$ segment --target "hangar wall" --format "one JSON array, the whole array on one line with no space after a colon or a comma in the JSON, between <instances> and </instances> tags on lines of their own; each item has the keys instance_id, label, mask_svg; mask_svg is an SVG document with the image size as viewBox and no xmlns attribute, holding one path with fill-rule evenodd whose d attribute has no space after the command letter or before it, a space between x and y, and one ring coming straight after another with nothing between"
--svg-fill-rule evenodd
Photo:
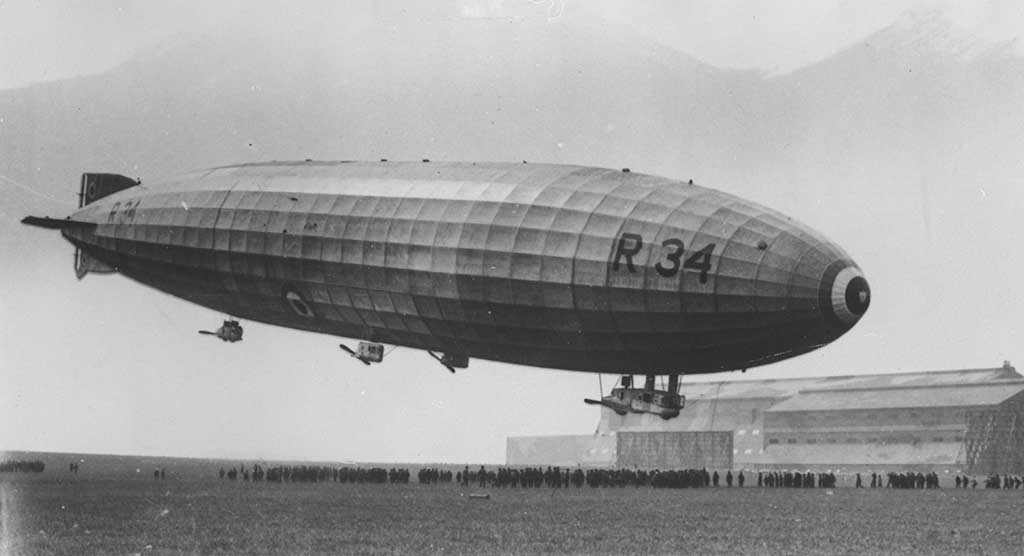
<instances>
[{"instance_id":1,"label":"hangar wall","mask_svg":"<svg viewBox=\"0 0 1024 556\"><path fill-rule=\"evenodd\" d=\"M1024 391L1001 404L994 410L968 411L964 448L967 467L977 474L1001 474L1005 473L1020 474L1024 473Z\"/></svg>"},{"instance_id":2,"label":"hangar wall","mask_svg":"<svg viewBox=\"0 0 1024 556\"><path fill-rule=\"evenodd\" d=\"M507 439L506 464L511 466L616 467L647 469L723 469L732 467L732 435L727 432L624 432L599 435L511 437Z\"/></svg>"},{"instance_id":3,"label":"hangar wall","mask_svg":"<svg viewBox=\"0 0 1024 556\"><path fill-rule=\"evenodd\" d=\"M576 435L509 437L507 441L506 456L506 465L514 466L611 467L616 466L616 435Z\"/></svg>"},{"instance_id":4,"label":"hangar wall","mask_svg":"<svg viewBox=\"0 0 1024 556\"><path fill-rule=\"evenodd\" d=\"M617 437L613 459L569 458L564 446L545 448L533 437L530 461L535 465L558 459L560 465L615 465L650 468L695 467L765 470L773 469L852 472L869 471L930 471L973 474L1024 474L1024 379L1008 362L1001 367L965 370L835 376L774 380L743 380L709 383L683 383L682 392L688 399L679 417L667 420L648 414L618 415L602 406L597 437L579 437L584 445L591 438ZM509 465L520 459L512 450L519 440L509 439ZM717 435L712 447L699 444L701 435Z\"/></svg>"},{"instance_id":5,"label":"hangar wall","mask_svg":"<svg viewBox=\"0 0 1024 556\"><path fill-rule=\"evenodd\" d=\"M617 467L648 469L720 469L732 467L732 434L725 432L621 432L617 435Z\"/></svg>"}]
</instances>

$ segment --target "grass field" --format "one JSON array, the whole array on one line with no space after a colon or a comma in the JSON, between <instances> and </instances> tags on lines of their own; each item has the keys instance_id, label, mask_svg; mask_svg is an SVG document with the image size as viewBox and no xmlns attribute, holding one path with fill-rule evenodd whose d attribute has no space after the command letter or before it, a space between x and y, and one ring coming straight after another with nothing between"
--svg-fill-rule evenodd
<instances>
[{"instance_id":1,"label":"grass field","mask_svg":"<svg viewBox=\"0 0 1024 556\"><path fill-rule=\"evenodd\" d=\"M31 554L526 554L555 553L610 554L1024 554L1024 491L944 490L917 491L834 489L795 490L746 488L685 490L635 489L466 489L452 485L273 484L218 481L214 467L208 478L192 475L156 481L144 473L117 477L109 473L73 475L55 470L36 475L0 475L1 552L12 555ZM490 500L470 499L469 492L488 492Z\"/></svg>"}]
</instances>

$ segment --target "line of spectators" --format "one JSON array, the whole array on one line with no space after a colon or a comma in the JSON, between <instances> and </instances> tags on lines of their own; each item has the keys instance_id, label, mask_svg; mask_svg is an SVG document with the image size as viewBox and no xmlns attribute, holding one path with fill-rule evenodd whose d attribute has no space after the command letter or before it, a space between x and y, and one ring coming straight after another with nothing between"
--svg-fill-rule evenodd
<instances>
[{"instance_id":1,"label":"line of spectators","mask_svg":"<svg viewBox=\"0 0 1024 556\"><path fill-rule=\"evenodd\" d=\"M230 469L220 468L219 479L259 482L299 482L310 483L329 482L352 483L382 483L405 484L410 482L410 470L397 468L385 469L376 467L367 469L346 467L338 468L323 466L287 466L281 465L269 467L254 463L249 467L243 464Z\"/></svg>"},{"instance_id":2,"label":"line of spectators","mask_svg":"<svg viewBox=\"0 0 1024 556\"><path fill-rule=\"evenodd\" d=\"M726 470L724 475L705 469L657 470L545 467L502 467L491 469L481 466L474 471L467 466L455 473L450 470L432 467L418 469L417 482L421 484L449 484L453 482L462 486L505 488L580 488L585 485L593 488L612 487L692 488L745 486L746 478L743 471ZM323 482L389 484L408 484L411 476L409 469L312 466L279 466L267 467L259 464L218 470L220 479L260 482ZM838 482L835 473L779 471L759 471L757 475L757 486L763 488L835 488ZM871 473L870 488L914 489L940 489L938 473L891 472L886 474ZM984 487L991 489L1020 489L1024 484L1024 477L1008 475L992 475L985 480ZM44 466L40 461L0 461L0 471L42 471ZM979 482L971 477L956 475L955 482L956 488L976 488ZM855 488L864 488L865 478L859 472L855 476ZM154 472L154 478L163 478L163 472Z\"/></svg>"},{"instance_id":3,"label":"line of spectators","mask_svg":"<svg viewBox=\"0 0 1024 556\"><path fill-rule=\"evenodd\" d=\"M453 475L452 471L435 468L423 468L418 471L417 478L419 483L424 484L451 483L453 479Z\"/></svg>"},{"instance_id":4,"label":"line of spectators","mask_svg":"<svg viewBox=\"0 0 1024 556\"><path fill-rule=\"evenodd\" d=\"M769 488L834 488L837 481L836 477L834 473L793 472L770 471L772 472L759 472L757 479L757 486Z\"/></svg>"},{"instance_id":5,"label":"line of spectators","mask_svg":"<svg viewBox=\"0 0 1024 556\"><path fill-rule=\"evenodd\" d=\"M885 485L886 488L906 489L933 489L940 488L938 475L933 472L928 473L912 472L899 473L891 472L888 473ZM878 473L877 480L877 487L882 487L882 476ZM875 486L875 472L872 475L872 485Z\"/></svg>"},{"instance_id":6,"label":"line of spectators","mask_svg":"<svg viewBox=\"0 0 1024 556\"><path fill-rule=\"evenodd\" d=\"M30 472L39 473L44 471L45 467L44 462L37 460L25 461L27 460L5 460L0 463L0 472Z\"/></svg>"},{"instance_id":7,"label":"line of spectators","mask_svg":"<svg viewBox=\"0 0 1024 556\"><path fill-rule=\"evenodd\" d=\"M985 488L992 489L1020 489L1024 482L1021 477L1017 476L1004 475L1001 477L998 475L990 475L985 482ZM974 483L976 486L976 481Z\"/></svg>"},{"instance_id":8,"label":"line of spectators","mask_svg":"<svg viewBox=\"0 0 1024 556\"><path fill-rule=\"evenodd\" d=\"M592 469L549 467L506 468L502 467L490 471L483 466L476 470L471 470L467 465L464 470L456 473L456 482L464 487L469 486L504 488L580 488L585 485L593 488L606 487L621 487L688 488L705 487L717 482L719 477L716 471L712 477L705 469L663 470L610 469ZM729 486L732 486L732 475L729 471L728 478Z\"/></svg>"}]
</instances>

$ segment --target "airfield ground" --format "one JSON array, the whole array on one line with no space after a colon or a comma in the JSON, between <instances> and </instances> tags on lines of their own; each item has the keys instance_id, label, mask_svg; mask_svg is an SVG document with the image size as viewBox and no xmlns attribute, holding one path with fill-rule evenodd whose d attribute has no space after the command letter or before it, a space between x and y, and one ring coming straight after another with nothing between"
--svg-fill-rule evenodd
<instances>
[{"instance_id":1,"label":"airfield ground","mask_svg":"<svg viewBox=\"0 0 1024 556\"><path fill-rule=\"evenodd\" d=\"M181 477L158 481L143 474L121 478L48 472L37 475L0 476L0 553L12 555L63 554L539 554L544 553L635 554L1024 554L1024 491L942 489L907 491L841 488L808 490L736 488L669 490L645 488L599 489L478 489L447 485L270 484L221 481L216 478ZM470 499L468 493L490 493L490 500Z\"/></svg>"}]
</instances>

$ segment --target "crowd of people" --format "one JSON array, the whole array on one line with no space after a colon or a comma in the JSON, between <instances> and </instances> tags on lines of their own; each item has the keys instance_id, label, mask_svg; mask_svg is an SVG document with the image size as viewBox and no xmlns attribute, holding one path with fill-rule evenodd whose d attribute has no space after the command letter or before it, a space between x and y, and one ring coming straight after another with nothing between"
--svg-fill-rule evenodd
<instances>
[{"instance_id":1,"label":"crowd of people","mask_svg":"<svg viewBox=\"0 0 1024 556\"><path fill-rule=\"evenodd\" d=\"M938 475L933 472L928 473L914 472L897 473L889 472L885 480L885 487L899 489L929 489L940 488ZM871 488L881 488L883 485L883 476L880 474L872 473L872 477ZM858 473L858 484L860 481L860 476Z\"/></svg>"},{"instance_id":2,"label":"crowd of people","mask_svg":"<svg viewBox=\"0 0 1024 556\"><path fill-rule=\"evenodd\" d=\"M711 474L704 469L662 470L613 469L591 469L551 467L499 468L490 471L483 466L476 470L472 470L467 466L461 471L456 473L456 483L465 486L504 488L538 488L542 487L555 488L581 488L585 485L593 488L606 487L616 487L693 488L712 486L718 486L720 477L717 471ZM733 483L732 471L727 471L726 481L730 487ZM743 480L741 472L737 476L738 485L742 486Z\"/></svg>"},{"instance_id":3,"label":"crowd of people","mask_svg":"<svg viewBox=\"0 0 1024 556\"><path fill-rule=\"evenodd\" d=\"M39 473L44 471L45 467L44 462L36 460L27 461L25 460L5 460L0 462L0 472L28 472Z\"/></svg>"},{"instance_id":4,"label":"crowd of people","mask_svg":"<svg viewBox=\"0 0 1024 556\"><path fill-rule=\"evenodd\" d=\"M453 478L453 474L450 470L446 470L437 468L423 468L418 471L417 478L419 483L424 484L451 483Z\"/></svg>"},{"instance_id":5,"label":"crowd of people","mask_svg":"<svg viewBox=\"0 0 1024 556\"><path fill-rule=\"evenodd\" d=\"M755 481L755 472L726 470L722 472L704 469L659 470L545 467L500 467L488 469L484 466L475 469L465 466L461 471L432 467L420 468L416 474L417 483L430 485L455 483L464 487L495 488L576 488L640 487L667 488L744 487ZM411 472L404 468L374 468L294 465L265 466L257 463L219 470L220 479L233 481L270 482L404 484L410 483ZM941 488L938 473L905 472L873 473L869 482L866 474L857 473L847 476L843 485L857 488L928 489ZM756 471L756 487L764 488L836 488L840 481L834 472ZM1022 477L1006 475L992 475L984 481L985 488L1006 489L1020 489L1024 484ZM956 488L977 488L977 479L957 474L954 479ZM42 462L17 462L23 464Z\"/></svg>"},{"instance_id":6,"label":"crowd of people","mask_svg":"<svg viewBox=\"0 0 1024 556\"><path fill-rule=\"evenodd\" d=\"M464 486L495 487L521 487L580 488L585 485L591 487L645 487L662 488L745 487L748 477L741 471L726 470L723 474L705 469L659 470L615 469L564 469L559 467L535 468L500 468L489 472L484 466L475 471L467 467L456 475L456 482ZM757 472L757 487L794 487L798 488L831 487L836 486L836 476L831 473Z\"/></svg>"},{"instance_id":7,"label":"crowd of people","mask_svg":"<svg viewBox=\"0 0 1024 556\"><path fill-rule=\"evenodd\" d=\"M986 479L985 488L994 489L1020 489L1024 484L1024 480L1019 476L1015 476L1005 475L1001 476L997 475L991 475ZM973 486L976 486L977 482L973 481ZM963 478L966 482L966 477ZM966 483L963 487L966 488Z\"/></svg>"},{"instance_id":8,"label":"crowd of people","mask_svg":"<svg viewBox=\"0 0 1024 556\"><path fill-rule=\"evenodd\" d=\"M769 471L771 472L759 472L757 476L757 486L771 488L835 488L838 479L834 473L790 472Z\"/></svg>"},{"instance_id":9,"label":"crowd of people","mask_svg":"<svg viewBox=\"0 0 1024 556\"><path fill-rule=\"evenodd\" d=\"M404 484L410 482L410 473L408 469L358 468L344 467L338 468L323 466L288 466L282 465L266 467L257 463L247 467L243 464L230 469L220 468L219 473L220 479L260 482L298 482L311 483L328 482L351 483L393 483Z\"/></svg>"}]
</instances>

